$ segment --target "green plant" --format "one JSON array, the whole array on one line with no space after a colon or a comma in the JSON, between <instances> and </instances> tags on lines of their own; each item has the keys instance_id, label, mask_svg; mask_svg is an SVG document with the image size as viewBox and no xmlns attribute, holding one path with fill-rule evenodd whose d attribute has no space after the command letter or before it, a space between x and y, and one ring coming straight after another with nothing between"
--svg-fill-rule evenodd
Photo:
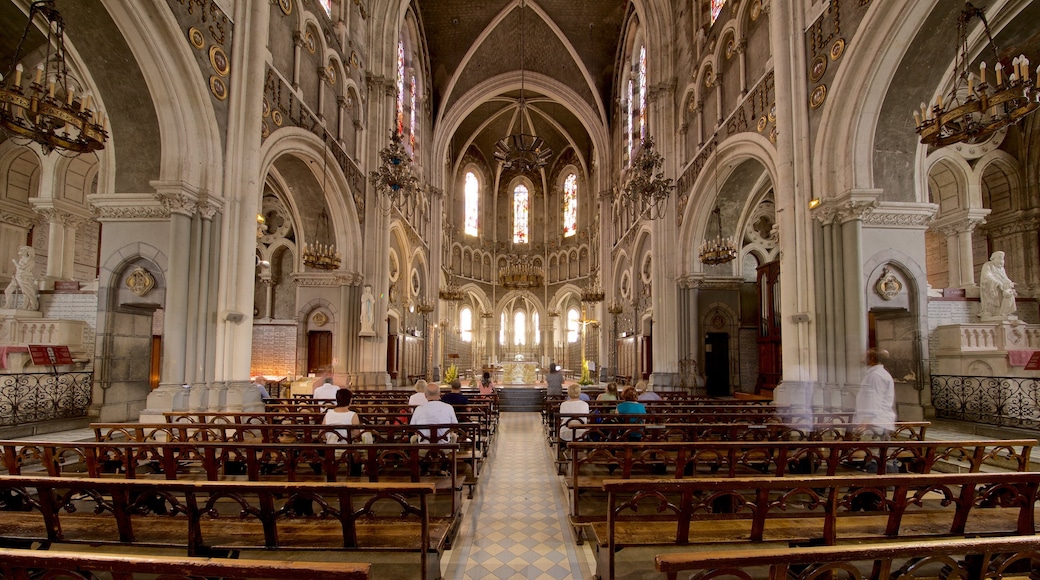
<instances>
[{"instance_id":1,"label":"green plant","mask_svg":"<svg viewBox=\"0 0 1040 580\"><path fill-rule=\"evenodd\" d=\"M453 363L445 370L443 377L443 381L446 385L457 379L459 376L457 365Z\"/></svg>"},{"instance_id":2,"label":"green plant","mask_svg":"<svg viewBox=\"0 0 1040 580\"><path fill-rule=\"evenodd\" d=\"M578 384L585 386L586 385L590 385L595 382L591 376L587 359L582 361L582 372Z\"/></svg>"}]
</instances>

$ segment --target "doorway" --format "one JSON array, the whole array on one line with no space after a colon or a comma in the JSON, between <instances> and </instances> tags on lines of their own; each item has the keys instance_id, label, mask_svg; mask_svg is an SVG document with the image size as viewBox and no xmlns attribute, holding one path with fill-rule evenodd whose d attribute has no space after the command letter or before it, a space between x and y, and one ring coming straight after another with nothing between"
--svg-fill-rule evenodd
<instances>
[{"instance_id":1,"label":"doorway","mask_svg":"<svg viewBox=\"0 0 1040 580\"><path fill-rule=\"evenodd\" d=\"M309 331L308 336L307 365L307 373L320 373L331 370L332 356L332 331Z\"/></svg>"},{"instance_id":2,"label":"doorway","mask_svg":"<svg viewBox=\"0 0 1040 580\"><path fill-rule=\"evenodd\" d=\"M729 357L729 333L711 332L706 334L705 345L705 366L706 388L708 396L730 396Z\"/></svg>"}]
</instances>

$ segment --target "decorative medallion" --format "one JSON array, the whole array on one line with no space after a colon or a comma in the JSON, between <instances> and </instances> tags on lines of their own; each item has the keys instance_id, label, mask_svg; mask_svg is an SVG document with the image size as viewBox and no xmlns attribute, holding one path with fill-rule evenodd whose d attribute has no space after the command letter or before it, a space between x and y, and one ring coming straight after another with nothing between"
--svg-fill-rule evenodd
<instances>
[{"instance_id":1,"label":"decorative medallion","mask_svg":"<svg viewBox=\"0 0 1040 580\"><path fill-rule=\"evenodd\" d=\"M827 59L822 55L818 55L812 62L809 70L810 76L810 80L814 83L819 81L824 75L827 69Z\"/></svg>"},{"instance_id":2,"label":"decorative medallion","mask_svg":"<svg viewBox=\"0 0 1040 580\"><path fill-rule=\"evenodd\" d=\"M222 101L227 99L228 95L227 86L223 79L219 76L214 75L210 77L210 88L212 93L217 99Z\"/></svg>"},{"instance_id":3,"label":"decorative medallion","mask_svg":"<svg viewBox=\"0 0 1040 580\"><path fill-rule=\"evenodd\" d=\"M711 319L710 323L713 328L719 329L724 328L726 323L726 319L723 315L716 313Z\"/></svg>"},{"instance_id":4,"label":"decorative medallion","mask_svg":"<svg viewBox=\"0 0 1040 580\"><path fill-rule=\"evenodd\" d=\"M810 95L809 102L811 108L816 109L822 106L826 98L827 89L826 85L819 85L814 89Z\"/></svg>"},{"instance_id":5,"label":"decorative medallion","mask_svg":"<svg viewBox=\"0 0 1040 580\"><path fill-rule=\"evenodd\" d=\"M128 288L136 295L142 297L149 293L154 288L155 282L155 278L146 270L139 266L132 271L128 276L125 283Z\"/></svg>"},{"instance_id":6,"label":"decorative medallion","mask_svg":"<svg viewBox=\"0 0 1040 580\"><path fill-rule=\"evenodd\" d=\"M735 39L731 36L727 42L726 47L726 58L731 59L735 51L736 44Z\"/></svg>"},{"instance_id":7,"label":"decorative medallion","mask_svg":"<svg viewBox=\"0 0 1040 580\"><path fill-rule=\"evenodd\" d=\"M335 85L336 83L337 75L334 66L330 64L326 70L327 74L327 78L330 85Z\"/></svg>"},{"instance_id":8,"label":"decorative medallion","mask_svg":"<svg viewBox=\"0 0 1040 580\"><path fill-rule=\"evenodd\" d=\"M282 126L282 113L276 109L271 111L271 118L276 126Z\"/></svg>"},{"instance_id":9,"label":"decorative medallion","mask_svg":"<svg viewBox=\"0 0 1040 580\"><path fill-rule=\"evenodd\" d=\"M287 15L291 14L292 10L292 0L278 0L279 6L284 14Z\"/></svg>"},{"instance_id":10,"label":"decorative medallion","mask_svg":"<svg viewBox=\"0 0 1040 580\"><path fill-rule=\"evenodd\" d=\"M266 121L263 121L261 127L261 135L263 139L266 139L270 134L270 129Z\"/></svg>"},{"instance_id":11,"label":"decorative medallion","mask_svg":"<svg viewBox=\"0 0 1040 580\"><path fill-rule=\"evenodd\" d=\"M270 108L270 103L265 96L262 101L262 116L266 118L270 116L271 109Z\"/></svg>"},{"instance_id":12,"label":"decorative medallion","mask_svg":"<svg viewBox=\"0 0 1040 580\"><path fill-rule=\"evenodd\" d=\"M412 296L418 296L421 289L421 284L420 277L419 273L417 269L413 268L411 272L410 281L410 288Z\"/></svg>"},{"instance_id":13,"label":"decorative medallion","mask_svg":"<svg viewBox=\"0 0 1040 580\"><path fill-rule=\"evenodd\" d=\"M311 322L316 326L321 327L328 323L328 317L325 313L321 311L316 311L311 318Z\"/></svg>"},{"instance_id":14,"label":"decorative medallion","mask_svg":"<svg viewBox=\"0 0 1040 580\"><path fill-rule=\"evenodd\" d=\"M770 141L772 144L776 144L777 138L777 131L775 125L771 130L769 136Z\"/></svg>"},{"instance_id":15,"label":"decorative medallion","mask_svg":"<svg viewBox=\"0 0 1040 580\"><path fill-rule=\"evenodd\" d=\"M709 40L708 47L708 51L713 53L717 44L717 36L713 35Z\"/></svg>"},{"instance_id":16,"label":"decorative medallion","mask_svg":"<svg viewBox=\"0 0 1040 580\"><path fill-rule=\"evenodd\" d=\"M205 45L205 41L204 34L198 29L193 27L188 30L188 36L189 40L193 46L197 49L202 49Z\"/></svg>"},{"instance_id":17,"label":"decorative medallion","mask_svg":"<svg viewBox=\"0 0 1040 580\"><path fill-rule=\"evenodd\" d=\"M841 57L845 49L845 39L838 38L832 45L830 51L830 56L831 60L836 60Z\"/></svg>"},{"instance_id":18,"label":"decorative medallion","mask_svg":"<svg viewBox=\"0 0 1040 580\"><path fill-rule=\"evenodd\" d=\"M400 271L399 260L395 250L391 249L389 255L389 278L391 282L395 282L398 280Z\"/></svg>"},{"instance_id":19,"label":"decorative medallion","mask_svg":"<svg viewBox=\"0 0 1040 580\"><path fill-rule=\"evenodd\" d=\"M762 5L761 0L755 0L752 4L750 10L750 17L752 21L757 21L761 13Z\"/></svg>"},{"instance_id":20,"label":"decorative medallion","mask_svg":"<svg viewBox=\"0 0 1040 580\"><path fill-rule=\"evenodd\" d=\"M896 276L891 272L887 266L883 268L881 275L877 281L874 288L876 293L883 299L887 301L891 300L897 296L902 290L902 284Z\"/></svg>"},{"instance_id":21,"label":"decorative medallion","mask_svg":"<svg viewBox=\"0 0 1040 580\"><path fill-rule=\"evenodd\" d=\"M774 123L776 122L776 106L775 101L771 106L770 110L768 114L768 118L769 122Z\"/></svg>"},{"instance_id":22,"label":"decorative medallion","mask_svg":"<svg viewBox=\"0 0 1040 580\"><path fill-rule=\"evenodd\" d=\"M759 118L757 125L757 131L761 134L765 129L767 125L768 120L765 116Z\"/></svg>"},{"instance_id":23,"label":"decorative medallion","mask_svg":"<svg viewBox=\"0 0 1040 580\"><path fill-rule=\"evenodd\" d=\"M350 58L350 65L355 68L359 68L359 59L357 54L356 51L352 51Z\"/></svg>"},{"instance_id":24,"label":"decorative medallion","mask_svg":"<svg viewBox=\"0 0 1040 580\"><path fill-rule=\"evenodd\" d=\"M311 30L308 30L304 36L304 44L307 49L309 53L314 54L316 51L316 41L314 36Z\"/></svg>"},{"instance_id":25,"label":"decorative medallion","mask_svg":"<svg viewBox=\"0 0 1040 580\"><path fill-rule=\"evenodd\" d=\"M230 64L225 52L223 50L219 45L213 45L209 51L209 56L212 67L220 76L227 76L229 72Z\"/></svg>"},{"instance_id":26,"label":"decorative medallion","mask_svg":"<svg viewBox=\"0 0 1040 580\"><path fill-rule=\"evenodd\" d=\"M712 68L708 67L705 71L704 78L704 85L708 88L712 87L714 79L714 74Z\"/></svg>"}]
</instances>

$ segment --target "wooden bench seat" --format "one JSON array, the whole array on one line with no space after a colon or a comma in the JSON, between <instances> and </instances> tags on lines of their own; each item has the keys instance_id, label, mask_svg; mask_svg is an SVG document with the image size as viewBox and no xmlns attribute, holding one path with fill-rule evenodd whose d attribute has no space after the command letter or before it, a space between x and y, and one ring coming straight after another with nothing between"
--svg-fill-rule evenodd
<instances>
[{"instance_id":1,"label":"wooden bench seat","mask_svg":"<svg viewBox=\"0 0 1040 580\"><path fill-rule=\"evenodd\" d=\"M90 574L96 578L104 574L120 580L144 579L159 576L166 578L201 578L293 580L304 578L320 578L324 580L366 580L370 577L371 565L367 563L291 562L277 562L262 560L234 560L211 558L195 558L160 556L106 555L76 552L6 549L0 548L0 574L5 579L20 580L37 577L41 571L49 573L48 577L72 571L78 574Z\"/></svg>"},{"instance_id":2,"label":"wooden bench seat","mask_svg":"<svg viewBox=\"0 0 1040 580\"><path fill-rule=\"evenodd\" d=\"M843 578L893 580L913 568L916 574L926 574L930 577L994 579L1017 577L1025 578L1028 573L1040 570L1040 536L1030 536L912 541L874 542L857 545L803 547L772 549L728 550L711 550L658 555L655 560L656 570L666 574L668 580L676 580L681 572L698 572L696 579L714 573L728 573L727 578L746 573L748 578L769 578L798 580L811 577L829 577L830 572ZM858 575L849 576L850 571Z\"/></svg>"},{"instance_id":3,"label":"wooden bench seat","mask_svg":"<svg viewBox=\"0 0 1040 580\"><path fill-rule=\"evenodd\" d=\"M250 551L336 551L409 553L417 555L419 575L424 579L440 577L440 560L453 520L429 516L427 497L434 492L432 484L365 484L346 482L235 482L135 480L1 476L0 483L0 543L2 547L61 546L67 544L107 545L129 550L136 548L181 548L187 556L215 556Z\"/></svg>"},{"instance_id":4,"label":"wooden bench seat","mask_svg":"<svg viewBox=\"0 0 1040 580\"><path fill-rule=\"evenodd\" d=\"M591 523L597 556L597 576L614 579L617 552L633 546L638 560L633 566L647 574L647 563L638 558L639 548L660 548L665 546L771 544L781 547L789 545L832 545L899 538L917 539L1036 534L1035 515L1040 473L911 474L860 476L792 476L780 478L707 478L670 481L636 480L603 483L608 496L607 521Z\"/></svg>"}]
</instances>

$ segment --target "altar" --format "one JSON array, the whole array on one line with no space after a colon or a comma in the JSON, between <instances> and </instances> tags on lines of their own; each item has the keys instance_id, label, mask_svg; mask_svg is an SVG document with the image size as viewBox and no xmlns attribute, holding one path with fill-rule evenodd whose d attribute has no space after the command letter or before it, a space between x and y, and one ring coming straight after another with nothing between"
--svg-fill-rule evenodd
<instances>
[{"instance_id":1,"label":"altar","mask_svg":"<svg viewBox=\"0 0 1040 580\"><path fill-rule=\"evenodd\" d=\"M501 363L502 373L501 384L506 385L534 384L537 383L537 372L538 364L534 361L507 361Z\"/></svg>"}]
</instances>

